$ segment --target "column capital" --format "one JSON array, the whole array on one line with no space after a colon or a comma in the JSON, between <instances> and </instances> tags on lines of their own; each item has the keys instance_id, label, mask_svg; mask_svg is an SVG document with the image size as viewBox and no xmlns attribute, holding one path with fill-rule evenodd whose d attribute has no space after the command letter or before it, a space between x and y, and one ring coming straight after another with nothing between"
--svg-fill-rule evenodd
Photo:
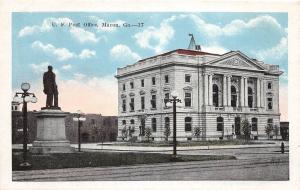
<instances>
[{"instance_id":1,"label":"column capital","mask_svg":"<svg viewBox=\"0 0 300 190\"><path fill-rule=\"evenodd\" d=\"M250 77L244 76L241 77L244 79L248 79Z\"/></svg>"}]
</instances>

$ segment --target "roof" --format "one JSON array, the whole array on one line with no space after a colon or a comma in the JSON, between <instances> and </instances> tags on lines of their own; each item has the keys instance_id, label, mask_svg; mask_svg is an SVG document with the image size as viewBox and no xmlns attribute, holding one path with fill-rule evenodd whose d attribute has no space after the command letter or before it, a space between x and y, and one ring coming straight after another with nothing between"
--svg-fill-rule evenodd
<instances>
[{"instance_id":1,"label":"roof","mask_svg":"<svg viewBox=\"0 0 300 190\"><path fill-rule=\"evenodd\" d=\"M220 54L211 53L200 51L193 50L183 49L177 49L175 50L174 50L161 54L154 56L139 60L138 62L141 62L146 60L156 58L154 57L164 56L174 53L185 55L189 55L193 56L200 55L209 55L220 56Z\"/></svg>"}]
</instances>

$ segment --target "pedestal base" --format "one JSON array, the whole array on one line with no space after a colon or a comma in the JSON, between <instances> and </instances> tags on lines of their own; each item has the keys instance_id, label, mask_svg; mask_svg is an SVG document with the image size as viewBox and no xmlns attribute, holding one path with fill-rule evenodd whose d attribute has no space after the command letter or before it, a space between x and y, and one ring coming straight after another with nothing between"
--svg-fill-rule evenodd
<instances>
[{"instance_id":1,"label":"pedestal base","mask_svg":"<svg viewBox=\"0 0 300 190\"><path fill-rule=\"evenodd\" d=\"M76 150L70 146L70 142L66 139L65 132L65 118L68 114L68 112L64 112L59 109L44 109L36 113L37 117L37 137L30 149L30 152L39 154L52 153L70 153Z\"/></svg>"},{"instance_id":2,"label":"pedestal base","mask_svg":"<svg viewBox=\"0 0 300 190\"><path fill-rule=\"evenodd\" d=\"M30 152L36 154L40 154L57 153L70 153L75 152L75 148L74 148L70 146L70 142L66 140L67 141L34 141L33 144L34 145L30 148Z\"/></svg>"}]
</instances>

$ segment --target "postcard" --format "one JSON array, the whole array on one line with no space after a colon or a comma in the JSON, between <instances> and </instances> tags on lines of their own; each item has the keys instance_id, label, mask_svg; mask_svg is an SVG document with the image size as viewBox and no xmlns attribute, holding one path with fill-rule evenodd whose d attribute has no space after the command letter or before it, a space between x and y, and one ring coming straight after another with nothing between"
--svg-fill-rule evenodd
<instances>
[{"instance_id":1,"label":"postcard","mask_svg":"<svg viewBox=\"0 0 300 190\"><path fill-rule=\"evenodd\" d=\"M1 17L5 31L1 30L4 50L1 56L1 85L4 89L1 100L3 106L1 124L5 128L2 143L4 148L1 152L1 187L5 189L24 189L28 183L34 189L75 189L80 188L129 189L181 189L188 185L192 189L256 189L297 189L299 185L299 145L297 125L298 81L297 69L299 41L299 2L224 2L187 2L179 1L177 5L170 5L166 2L147 3L143 4L131 1L94 2L90 4L83 1L70 4L66 2L42 3L34 0L29 8L29 3L3 3Z\"/></svg>"}]
</instances>

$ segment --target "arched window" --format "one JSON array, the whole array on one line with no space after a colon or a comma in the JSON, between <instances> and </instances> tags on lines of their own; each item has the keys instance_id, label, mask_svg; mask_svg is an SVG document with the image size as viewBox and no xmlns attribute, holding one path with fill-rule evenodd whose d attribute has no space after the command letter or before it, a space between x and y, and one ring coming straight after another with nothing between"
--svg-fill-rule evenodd
<instances>
[{"instance_id":1,"label":"arched window","mask_svg":"<svg viewBox=\"0 0 300 190\"><path fill-rule=\"evenodd\" d=\"M248 106L251 108L253 108L253 91L251 87L248 87Z\"/></svg>"},{"instance_id":2,"label":"arched window","mask_svg":"<svg viewBox=\"0 0 300 190\"><path fill-rule=\"evenodd\" d=\"M152 131L155 132L156 132L156 118L152 118Z\"/></svg>"},{"instance_id":3,"label":"arched window","mask_svg":"<svg viewBox=\"0 0 300 190\"><path fill-rule=\"evenodd\" d=\"M126 125L126 120L122 120L122 125Z\"/></svg>"},{"instance_id":4,"label":"arched window","mask_svg":"<svg viewBox=\"0 0 300 190\"><path fill-rule=\"evenodd\" d=\"M257 118L253 118L251 119L252 131L257 131L257 120L258 122Z\"/></svg>"},{"instance_id":5,"label":"arched window","mask_svg":"<svg viewBox=\"0 0 300 190\"><path fill-rule=\"evenodd\" d=\"M170 118L169 117L165 117L164 121L165 119L165 128L169 128L170 126Z\"/></svg>"},{"instance_id":6,"label":"arched window","mask_svg":"<svg viewBox=\"0 0 300 190\"><path fill-rule=\"evenodd\" d=\"M217 117L217 131L223 131L224 124L223 119L223 117Z\"/></svg>"},{"instance_id":7,"label":"arched window","mask_svg":"<svg viewBox=\"0 0 300 190\"><path fill-rule=\"evenodd\" d=\"M219 90L217 85L215 83L213 86L213 105L216 107L220 106L219 105L219 91L218 93Z\"/></svg>"},{"instance_id":8,"label":"arched window","mask_svg":"<svg viewBox=\"0 0 300 190\"><path fill-rule=\"evenodd\" d=\"M190 117L186 117L185 120L185 131L191 131L192 127L192 118Z\"/></svg>"},{"instance_id":9,"label":"arched window","mask_svg":"<svg viewBox=\"0 0 300 190\"><path fill-rule=\"evenodd\" d=\"M237 107L237 92L235 87L233 86L231 86L231 106L233 107Z\"/></svg>"},{"instance_id":10,"label":"arched window","mask_svg":"<svg viewBox=\"0 0 300 190\"><path fill-rule=\"evenodd\" d=\"M135 123L134 119L131 119L130 122L130 124L134 124Z\"/></svg>"}]
</instances>

